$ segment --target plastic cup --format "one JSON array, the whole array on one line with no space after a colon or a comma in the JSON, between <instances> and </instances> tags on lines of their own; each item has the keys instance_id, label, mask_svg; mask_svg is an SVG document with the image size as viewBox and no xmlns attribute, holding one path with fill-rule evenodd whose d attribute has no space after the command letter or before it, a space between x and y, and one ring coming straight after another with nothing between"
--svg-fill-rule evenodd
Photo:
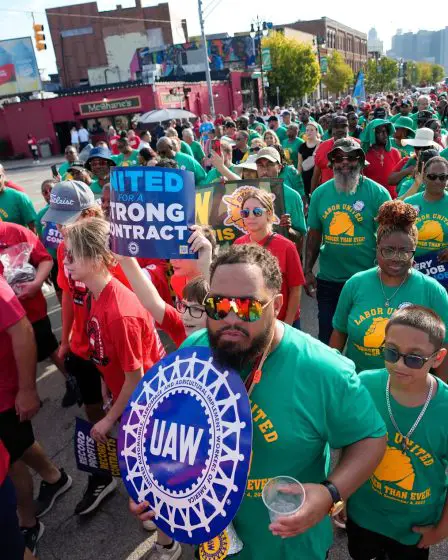
<instances>
[{"instance_id":1,"label":"plastic cup","mask_svg":"<svg viewBox=\"0 0 448 560\"><path fill-rule=\"evenodd\" d=\"M294 515L303 505L305 501L305 490L302 484L294 478L287 476L279 476L270 479L263 489L262 494L263 501L268 510L271 522L275 521L277 518Z\"/></svg>"}]
</instances>

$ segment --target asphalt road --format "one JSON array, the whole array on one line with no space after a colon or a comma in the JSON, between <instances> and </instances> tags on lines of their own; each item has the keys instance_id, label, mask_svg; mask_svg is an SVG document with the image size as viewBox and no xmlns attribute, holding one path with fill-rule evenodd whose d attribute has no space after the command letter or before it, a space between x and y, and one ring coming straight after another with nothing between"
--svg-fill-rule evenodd
<instances>
[{"instance_id":1,"label":"asphalt road","mask_svg":"<svg viewBox=\"0 0 448 560\"><path fill-rule=\"evenodd\" d=\"M152 543L153 535L147 533L129 513L127 507L127 494L121 482L117 491L107 499L93 515L82 518L74 515L74 508L81 496L86 482L86 475L76 469L73 451L73 433L75 416L83 414L77 406L63 410L60 405L64 390L63 377L50 362L45 362L38 367L38 390L44 405L33 421L36 436L54 462L65 469L73 477L73 485L69 492L59 499L52 510L42 519L46 529L39 546L39 560L139 560ZM51 177L50 164L15 170L7 170L8 178L24 187L38 210L45 204L40 193L40 185L43 180ZM301 316L303 330L315 336L317 332L317 310L314 302L304 294ZM349 560L344 532L335 529L335 543L330 553L330 560ZM47 295L49 314L55 334L59 339L61 330L60 308L53 292ZM445 560L448 556L448 543L433 548L430 560ZM192 559L190 547L184 547L183 560ZM35 477L35 491L37 494L39 480ZM259 560L273 560L268 557Z\"/></svg>"}]
</instances>

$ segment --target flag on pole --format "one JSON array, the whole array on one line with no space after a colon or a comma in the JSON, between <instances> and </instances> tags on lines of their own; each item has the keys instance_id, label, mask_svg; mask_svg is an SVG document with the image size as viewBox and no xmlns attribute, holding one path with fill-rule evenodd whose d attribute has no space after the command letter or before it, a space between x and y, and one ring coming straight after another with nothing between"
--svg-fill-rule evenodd
<instances>
[{"instance_id":1,"label":"flag on pole","mask_svg":"<svg viewBox=\"0 0 448 560\"><path fill-rule=\"evenodd\" d=\"M353 94L353 98L355 98L358 104L362 101L365 101L366 97L365 88L365 76L363 71L361 70L358 74L357 80L354 89Z\"/></svg>"}]
</instances>

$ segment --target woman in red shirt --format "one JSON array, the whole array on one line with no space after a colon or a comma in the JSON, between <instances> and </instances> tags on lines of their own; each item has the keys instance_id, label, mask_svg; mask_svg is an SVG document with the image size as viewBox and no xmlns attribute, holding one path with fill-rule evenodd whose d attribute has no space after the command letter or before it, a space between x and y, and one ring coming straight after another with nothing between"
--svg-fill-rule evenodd
<instances>
[{"instance_id":1,"label":"woman in red shirt","mask_svg":"<svg viewBox=\"0 0 448 560\"><path fill-rule=\"evenodd\" d=\"M283 304L279 314L278 319L297 328L300 328L300 308L301 286L305 284L305 280L299 255L296 246L289 240L283 236L273 231L273 224L276 219L271 194L258 188L254 188L243 197L241 208L241 214L247 234L235 240L235 244L257 243L277 257L282 275L282 286Z\"/></svg>"}]
</instances>

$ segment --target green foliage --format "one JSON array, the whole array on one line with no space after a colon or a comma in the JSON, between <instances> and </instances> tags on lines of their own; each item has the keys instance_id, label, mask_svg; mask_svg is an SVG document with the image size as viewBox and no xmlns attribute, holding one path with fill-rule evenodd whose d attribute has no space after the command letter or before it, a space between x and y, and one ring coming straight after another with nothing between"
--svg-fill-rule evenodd
<instances>
[{"instance_id":1,"label":"green foliage","mask_svg":"<svg viewBox=\"0 0 448 560\"><path fill-rule=\"evenodd\" d=\"M373 59L369 59L367 64L366 73L366 91L370 93L374 93L391 89L395 89L397 86L398 71L399 69L397 61L387 57L383 57L378 60Z\"/></svg>"},{"instance_id":2,"label":"green foliage","mask_svg":"<svg viewBox=\"0 0 448 560\"><path fill-rule=\"evenodd\" d=\"M339 52L335 51L328 57L328 72L322 79L328 90L336 95L347 90L349 86L353 84L354 78L353 72L350 66L346 64L342 55Z\"/></svg>"},{"instance_id":3,"label":"green foliage","mask_svg":"<svg viewBox=\"0 0 448 560\"><path fill-rule=\"evenodd\" d=\"M404 82L406 86L414 85L418 86L422 86L430 84L434 84L443 80L445 73L443 66L426 62L407 61L406 64L406 70L404 74Z\"/></svg>"},{"instance_id":4,"label":"green foliage","mask_svg":"<svg viewBox=\"0 0 448 560\"><path fill-rule=\"evenodd\" d=\"M270 48L271 53L272 71L268 71L269 89L270 96L274 99L277 85L280 89L280 97L282 103L287 103L294 99L303 97L306 94L311 94L316 88L319 82L320 76L320 72L315 53L309 45L301 43L293 39L287 38L280 32L274 32L262 41L262 46Z\"/></svg>"},{"instance_id":5,"label":"green foliage","mask_svg":"<svg viewBox=\"0 0 448 560\"><path fill-rule=\"evenodd\" d=\"M442 81L445 76L445 71L444 67L438 64L433 64L432 67L432 83L434 84L438 82Z\"/></svg>"}]
</instances>

